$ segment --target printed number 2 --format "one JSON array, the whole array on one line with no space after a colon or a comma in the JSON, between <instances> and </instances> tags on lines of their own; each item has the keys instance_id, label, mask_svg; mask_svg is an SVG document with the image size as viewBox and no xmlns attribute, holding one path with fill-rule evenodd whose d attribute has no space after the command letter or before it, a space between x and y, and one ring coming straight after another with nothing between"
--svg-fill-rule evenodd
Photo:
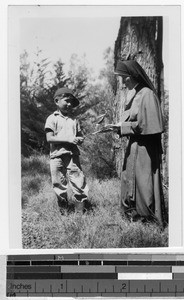
<instances>
[{"instance_id":1,"label":"printed number 2","mask_svg":"<svg viewBox=\"0 0 184 300\"><path fill-rule=\"evenodd\" d=\"M126 289L126 285L127 284L123 283L121 289L122 290Z\"/></svg>"}]
</instances>

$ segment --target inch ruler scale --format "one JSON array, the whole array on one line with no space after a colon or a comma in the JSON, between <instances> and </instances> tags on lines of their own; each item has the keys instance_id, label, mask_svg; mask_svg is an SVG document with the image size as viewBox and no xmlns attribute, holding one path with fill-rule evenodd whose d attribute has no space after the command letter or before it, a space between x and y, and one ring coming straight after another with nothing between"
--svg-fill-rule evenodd
<instances>
[{"instance_id":1,"label":"inch ruler scale","mask_svg":"<svg viewBox=\"0 0 184 300\"><path fill-rule=\"evenodd\" d=\"M173 297L184 298L184 254L125 254L117 254L85 253L75 254L59 254L54 255L50 254L32 255L7 255L6 291L8 297L98 297L122 297L120 298L132 297L136 298L143 297L166 297L164 298Z\"/></svg>"}]
</instances>

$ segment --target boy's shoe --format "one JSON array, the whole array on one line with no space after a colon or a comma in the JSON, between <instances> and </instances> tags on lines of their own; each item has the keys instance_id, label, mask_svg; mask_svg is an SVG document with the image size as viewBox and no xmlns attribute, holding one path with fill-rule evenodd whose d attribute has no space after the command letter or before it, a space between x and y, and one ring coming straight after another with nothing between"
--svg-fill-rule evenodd
<instances>
[{"instance_id":1,"label":"boy's shoe","mask_svg":"<svg viewBox=\"0 0 184 300\"><path fill-rule=\"evenodd\" d=\"M75 211L75 204L70 202L68 204L68 208L67 209L68 213L74 213Z\"/></svg>"},{"instance_id":2,"label":"boy's shoe","mask_svg":"<svg viewBox=\"0 0 184 300\"><path fill-rule=\"evenodd\" d=\"M75 212L80 213L82 214L84 211L84 201L75 201Z\"/></svg>"},{"instance_id":3,"label":"boy's shoe","mask_svg":"<svg viewBox=\"0 0 184 300\"><path fill-rule=\"evenodd\" d=\"M66 212L68 208L68 202L64 200L58 199L58 203L59 209L61 214L64 215Z\"/></svg>"},{"instance_id":4,"label":"boy's shoe","mask_svg":"<svg viewBox=\"0 0 184 300\"><path fill-rule=\"evenodd\" d=\"M91 203L87 198L85 201L84 199L84 207L85 211L89 212L88 211L90 212L91 211L94 211L92 210L96 208L96 204L95 203Z\"/></svg>"}]
</instances>

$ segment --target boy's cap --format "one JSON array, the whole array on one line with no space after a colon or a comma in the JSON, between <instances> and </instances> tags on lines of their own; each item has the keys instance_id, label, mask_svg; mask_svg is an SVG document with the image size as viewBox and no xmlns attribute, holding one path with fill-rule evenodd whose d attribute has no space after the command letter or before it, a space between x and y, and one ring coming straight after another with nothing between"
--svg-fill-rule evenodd
<instances>
[{"instance_id":1,"label":"boy's cap","mask_svg":"<svg viewBox=\"0 0 184 300\"><path fill-rule=\"evenodd\" d=\"M72 95L73 101L74 99L74 104L73 106L75 107L79 105L79 101L74 95L72 91L72 90L69 89L65 87L61 88L60 88L57 90L56 91L54 95L54 99L58 96L60 96L64 94L68 94Z\"/></svg>"}]
</instances>

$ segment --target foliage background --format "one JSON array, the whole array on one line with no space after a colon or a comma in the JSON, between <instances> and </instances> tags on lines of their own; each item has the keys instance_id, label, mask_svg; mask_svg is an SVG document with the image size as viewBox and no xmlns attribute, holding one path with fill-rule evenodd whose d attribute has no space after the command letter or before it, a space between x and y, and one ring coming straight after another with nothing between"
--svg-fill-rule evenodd
<instances>
[{"instance_id":1,"label":"foliage background","mask_svg":"<svg viewBox=\"0 0 184 300\"><path fill-rule=\"evenodd\" d=\"M20 62L20 80L21 102L21 147L22 155L27 157L34 153L45 154L49 154L49 146L46 142L44 128L45 120L56 108L53 99L53 95L58 87L67 86L72 89L80 101L80 106L74 112L75 116L79 119L83 133L86 137L84 145L81 150L82 154L81 157L85 162L90 161L92 166L91 170L97 175L102 177L111 175L116 173L115 166L113 148L113 139L112 135L106 134L93 136L90 133L96 130L95 123L97 117L102 114L106 113L105 123L113 123L113 102L115 95L115 87L116 81L113 72L113 51L109 47L104 53L105 67L101 70L98 81L93 77L91 71L86 67L84 57L80 58L75 54L71 55L70 66L67 76L63 70L63 64L61 59L52 65L47 58L40 58L41 54L41 49L35 56L34 67L30 67L28 54L26 51L21 55Z\"/></svg>"}]
</instances>

